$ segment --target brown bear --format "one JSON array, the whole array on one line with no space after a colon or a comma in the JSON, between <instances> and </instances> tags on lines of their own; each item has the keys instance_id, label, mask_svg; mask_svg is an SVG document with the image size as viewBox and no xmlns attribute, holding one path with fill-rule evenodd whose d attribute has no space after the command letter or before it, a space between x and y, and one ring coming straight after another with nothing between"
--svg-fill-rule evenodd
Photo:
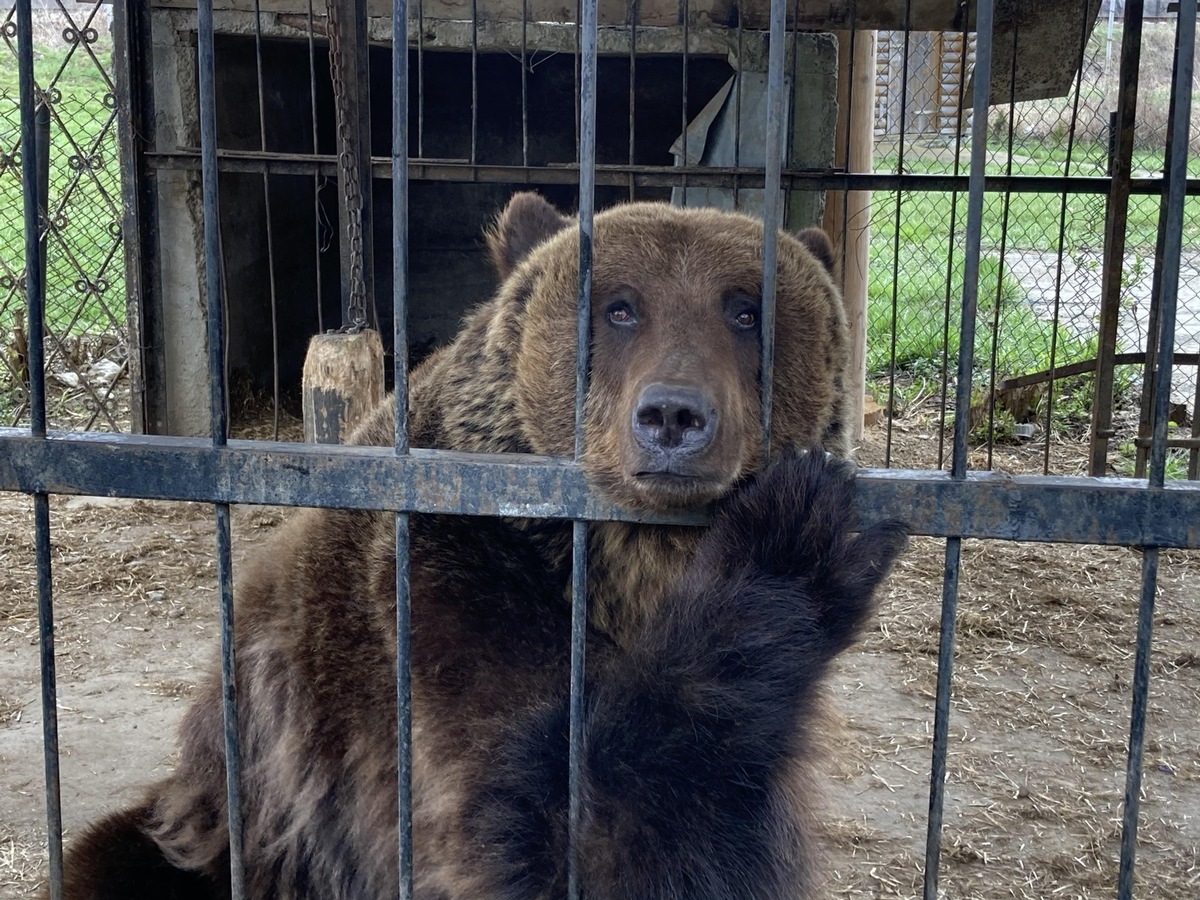
<instances>
[{"instance_id":1,"label":"brown bear","mask_svg":"<svg viewBox=\"0 0 1200 900\"><path fill-rule=\"evenodd\" d=\"M779 237L774 463L764 469L759 400L761 224L748 216L629 203L595 217L592 339L583 464L591 483L609 500L645 513L717 507L708 529L612 523L591 524L585 733L578 852L585 898L803 898L814 892L810 788L820 682L832 658L850 643L871 609L871 595L904 543L902 527L884 523L854 535L852 467L832 454L789 450L823 446L844 456L841 379L846 356L845 316L830 276L828 242L818 233ZM566 889L570 523L414 515L411 520L414 895L424 900L561 898ZM294 515L238 582L236 628L247 897L251 898L378 898L397 894L394 517L386 513L310 509ZM574 224L534 194L514 197L487 237L502 282L496 296L469 317L456 341L427 360L412 376L410 419L414 447L569 455L573 447L577 248ZM77 840L66 861L67 900L229 896L229 853L219 680L213 675L183 721L179 767L139 805L99 823ZM392 407L386 402L356 436L360 443L391 443Z\"/></svg>"}]
</instances>

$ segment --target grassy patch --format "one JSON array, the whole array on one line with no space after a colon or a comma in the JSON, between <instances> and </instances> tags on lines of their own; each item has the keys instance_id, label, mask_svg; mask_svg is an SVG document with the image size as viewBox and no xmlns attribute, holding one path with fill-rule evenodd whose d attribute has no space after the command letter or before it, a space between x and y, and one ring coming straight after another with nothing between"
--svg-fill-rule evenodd
<instances>
[{"instance_id":1,"label":"grassy patch","mask_svg":"<svg viewBox=\"0 0 1200 900\"><path fill-rule=\"evenodd\" d=\"M35 81L50 93L52 113L50 131L49 207L55 226L47 244L46 316L48 330L60 336L116 332L124 327L125 289L120 244L120 178L112 87L83 44L72 51L65 46L35 48ZM8 166L0 171L0 273L15 280L24 268L23 198L20 166ZM0 66L0 144L8 154L18 149L20 137L18 72L11 57ZM90 49L107 70L111 55L111 41L103 31ZM14 315L22 314L11 294L6 307L0 306L0 326L7 330Z\"/></svg>"}]
</instances>

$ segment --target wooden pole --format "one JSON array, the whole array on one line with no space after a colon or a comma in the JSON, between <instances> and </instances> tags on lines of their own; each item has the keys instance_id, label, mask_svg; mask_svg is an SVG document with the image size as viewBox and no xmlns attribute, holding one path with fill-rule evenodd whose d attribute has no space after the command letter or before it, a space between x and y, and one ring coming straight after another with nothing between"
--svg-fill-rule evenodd
<instances>
[{"instance_id":1,"label":"wooden pole","mask_svg":"<svg viewBox=\"0 0 1200 900\"><path fill-rule=\"evenodd\" d=\"M843 294L851 331L851 356L846 389L850 399L848 413L852 441L861 441L864 429L864 414L871 417L873 400L866 397L866 342L868 278L869 274L871 193L866 191L832 192L826 198L824 228L839 248ZM873 168L876 62L876 32L859 30L852 41L850 32L837 32L839 50L838 109L835 155L836 163L852 173L870 173Z\"/></svg>"},{"instance_id":2,"label":"wooden pole","mask_svg":"<svg viewBox=\"0 0 1200 900\"><path fill-rule=\"evenodd\" d=\"M379 332L369 329L356 333L329 333L314 336L310 342L303 371L302 394L305 441L313 443L344 443L357 424L378 404L384 394L383 349Z\"/></svg>"}]
</instances>

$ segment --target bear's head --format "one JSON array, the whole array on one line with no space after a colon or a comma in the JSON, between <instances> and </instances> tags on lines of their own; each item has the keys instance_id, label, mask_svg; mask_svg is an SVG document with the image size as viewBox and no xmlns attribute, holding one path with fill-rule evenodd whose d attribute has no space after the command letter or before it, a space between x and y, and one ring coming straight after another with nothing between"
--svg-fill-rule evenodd
<instances>
[{"instance_id":1,"label":"bear's head","mask_svg":"<svg viewBox=\"0 0 1200 900\"><path fill-rule=\"evenodd\" d=\"M762 223L748 216L705 209L682 209L654 203L629 203L597 214L594 221L590 372L585 407L583 464L593 484L615 503L651 512L694 508L724 495L736 481L763 466L761 387ZM512 395L523 441L536 453L568 456L573 453L578 283L578 229L537 194L515 195L488 234L489 250L502 280L497 309L515 321L502 324L515 345ZM772 451L789 444L847 453L841 419L849 339L843 305L831 276L833 253L823 232L811 229L796 236L780 233L778 249Z\"/></svg>"}]
</instances>

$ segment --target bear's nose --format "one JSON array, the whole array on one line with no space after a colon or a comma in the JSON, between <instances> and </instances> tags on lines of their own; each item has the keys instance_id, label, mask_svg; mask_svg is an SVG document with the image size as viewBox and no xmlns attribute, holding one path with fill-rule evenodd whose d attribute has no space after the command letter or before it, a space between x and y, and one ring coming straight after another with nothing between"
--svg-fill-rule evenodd
<instances>
[{"instance_id":1,"label":"bear's nose","mask_svg":"<svg viewBox=\"0 0 1200 900\"><path fill-rule=\"evenodd\" d=\"M635 409L632 426L635 438L639 445L652 452L672 451L689 455L699 453L712 442L716 429L717 412L713 403L702 390L691 387L656 383L650 385L643 391Z\"/></svg>"}]
</instances>

